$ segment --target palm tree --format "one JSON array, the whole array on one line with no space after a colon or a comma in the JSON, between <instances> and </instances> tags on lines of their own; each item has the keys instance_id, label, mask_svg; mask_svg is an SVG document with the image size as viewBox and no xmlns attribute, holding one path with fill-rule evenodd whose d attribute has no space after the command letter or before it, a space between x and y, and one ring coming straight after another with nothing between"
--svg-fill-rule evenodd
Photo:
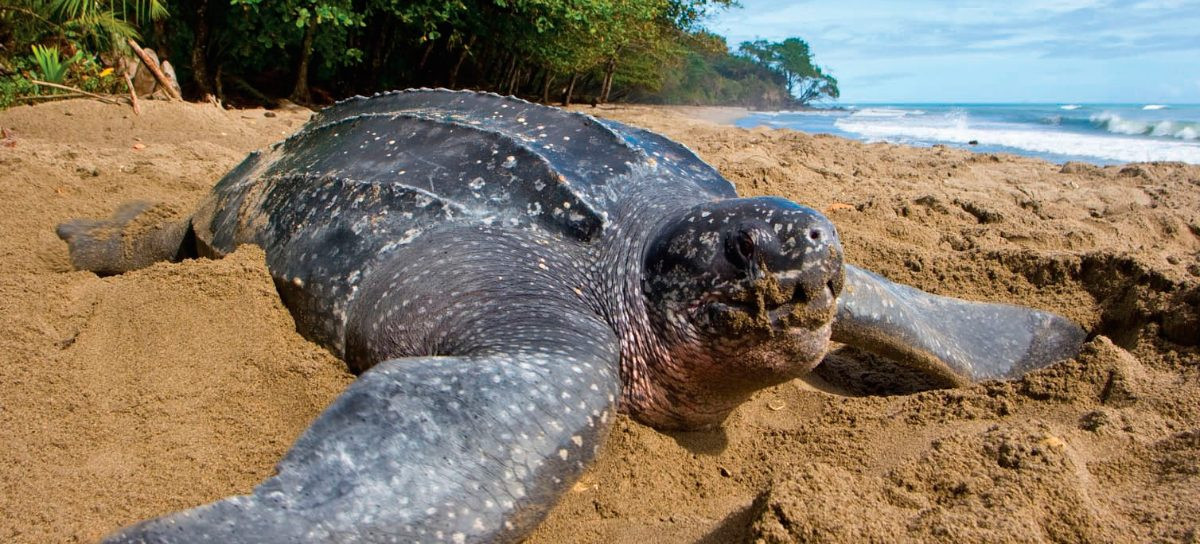
<instances>
[{"instance_id":1,"label":"palm tree","mask_svg":"<svg viewBox=\"0 0 1200 544\"><path fill-rule=\"evenodd\" d=\"M141 39L136 27L139 24L164 18L169 14L164 0L51 0L46 3L37 2L50 19L58 22L70 38L74 38L94 51L105 51L123 49L127 38Z\"/></svg>"}]
</instances>

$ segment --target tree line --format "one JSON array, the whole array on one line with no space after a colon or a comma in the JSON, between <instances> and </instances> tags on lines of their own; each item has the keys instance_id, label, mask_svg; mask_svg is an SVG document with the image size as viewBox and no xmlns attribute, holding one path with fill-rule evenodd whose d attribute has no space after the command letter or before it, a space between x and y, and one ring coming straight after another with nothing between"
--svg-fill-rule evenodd
<instances>
[{"instance_id":1,"label":"tree line","mask_svg":"<svg viewBox=\"0 0 1200 544\"><path fill-rule=\"evenodd\" d=\"M731 8L734 0L171 0L36 0L0 1L0 96L41 92L21 82L48 71L48 61L83 90L116 92L121 80L104 71L125 48L126 38L137 39L174 65L186 95L194 100L212 96L230 103L269 103L279 96L304 104L324 103L349 95L416 86L484 89L546 102L634 100L652 102L788 107L838 95L836 81L815 65L807 45L801 39L747 42L731 52L724 39L703 29L703 17L715 10ZM43 54L28 54L35 44Z\"/></svg>"}]
</instances>

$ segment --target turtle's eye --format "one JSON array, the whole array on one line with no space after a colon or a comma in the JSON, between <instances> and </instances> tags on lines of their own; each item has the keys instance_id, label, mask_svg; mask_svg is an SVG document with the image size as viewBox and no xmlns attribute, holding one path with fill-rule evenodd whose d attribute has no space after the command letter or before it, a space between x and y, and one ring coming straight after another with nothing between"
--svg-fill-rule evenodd
<instances>
[{"instance_id":1,"label":"turtle's eye","mask_svg":"<svg viewBox=\"0 0 1200 544\"><path fill-rule=\"evenodd\" d=\"M756 245L753 237L750 231L740 229L727 238L726 243L726 257L731 263L740 268L744 269L752 266L755 261L756 253Z\"/></svg>"}]
</instances>

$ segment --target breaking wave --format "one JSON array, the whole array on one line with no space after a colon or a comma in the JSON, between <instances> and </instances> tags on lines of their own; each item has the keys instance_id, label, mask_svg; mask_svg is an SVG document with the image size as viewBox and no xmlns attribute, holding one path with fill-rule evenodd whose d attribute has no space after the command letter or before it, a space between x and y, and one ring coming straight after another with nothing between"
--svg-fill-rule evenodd
<instances>
[{"instance_id":1,"label":"breaking wave","mask_svg":"<svg viewBox=\"0 0 1200 544\"><path fill-rule=\"evenodd\" d=\"M1200 164L1200 144L1189 141L1178 141L1064 131L1041 130L1016 124L986 123L972 124L964 114L947 116L932 123L915 123L902 119L856 119L852 116L840 119L835 123L837 128L869 140L916 144L944 143L1013 149L1021 151L1062 156L1089 157L1103 160L1125 162L1152 161L1177 161Z\"/></svg>"},{"instance_id":2,"label":"breaking wave","mask_svg":"<svg viewBox=\"0 0 1200 544\"><path fill-rule=\"evenodd\" d=\"M948 144L982 152L1006 152L1038 157L1057 162L1076 160L1103 163L1150 161L1178 161L1200 164L1200 105L1177 104L1154 110L1144 110L1145 104L1088 104L1063 102L1054 104L877 104L849 105L844 109L825 110L820 113L802 112L755 113L736 122L740 126L751 127L761 125L837 135L868 141L884 141L914 145Z\"/></svg>"},{"instance_id":3,"label":"breaking wave","mask_svg":"<svg viewBox=\"0 0 1200 544\"><path fill-rule=\"evenodd\" d=\"M872 108L868 107L853 112L850 117L873 117L896 118L921 115L925 115L925 111L912 109L882 108Z\"/></svg>"},{"instance_id":4,"label":"breaking wave","mask_svg":"<svg viewBox=\"0 0 1200 544\"><path fill-rule=\"evenodd\" d=\"M1157 120L1153 121L1126 119L1114 113L1103 112L1090 117L1090 121L1099 127L1114 134L1165 137L1187 140L1195 140L1200 139L1200 124L1193 122L1169 120Z\"/></svg>"}]
</instances>

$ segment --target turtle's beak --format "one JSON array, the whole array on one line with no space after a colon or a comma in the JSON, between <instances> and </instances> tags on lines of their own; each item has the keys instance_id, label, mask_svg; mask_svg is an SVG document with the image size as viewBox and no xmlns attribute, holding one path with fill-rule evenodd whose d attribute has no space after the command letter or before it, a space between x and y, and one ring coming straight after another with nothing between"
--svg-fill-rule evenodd
<instances>
[{"instance_id":1,"label":"turtle's beak","mask_svg":"<svg viewBox=\"0 0 1200 544\"><path fill-rule=\"evenodd\" d=\"M840 258L830 263L818 263L798 269L776 273L766 272L758 277L727 285L703 297L693 305L693 311L700 311L702 307L709 313L710 321L730 325L733 332L743 334L756 331L761 335L770 336L783 332L792 333L802 329L813 332L826 326L832 321L836 307L836 297L840 293L844 279Z\"/></svg>"},{"instance_id":2,"label":"turtle's beak","mask_svg":"<svg viewBox=\"0 0 1200 544\"><path fill-rule=\"evenodd\" d=\"M831 320L836 306L836 297L840 290L840 280L836 282L832 279L821 282L819 277L816 281L806 282L798 279L779 281L780 289L791 294L791 298L787 302L766 308L771 323L777 330L801 327L811 330L817 328Z\"/></svg>"},{"instance_id":3,"label":"turtle's beak","mask_svg":"<svg viewBox=\"0 0 1200 544\"><path fill-rule=\"evenodd\" d=\"M783 328L800 326L813 330L832 319L837 297L841 292L844 282L843 256L837 231L828 218L812 209L785 202L773 213L768 215L762 227L755 229L757 243L758 273L760 277L769 276L780 295L766 299L772 323ZM751 281L762 282L752 276Z\"/></svg>"},{"instance_id":4,"label":"turtle's beak","mask_svg":"<svg viewBox=\"0 0 1200 544\"><path fill-rule=\"evenodd\" d=\"M814 331L832 320L836 307L836 297L840 292L845 278L839 258L833 267L825 266L811 266L799 270L787 271L776 274L776 281L780 292L788 295L786 300L764 300L766 313L774 330L784 330L798 327Z\"/></svg>"}]
</instances>

